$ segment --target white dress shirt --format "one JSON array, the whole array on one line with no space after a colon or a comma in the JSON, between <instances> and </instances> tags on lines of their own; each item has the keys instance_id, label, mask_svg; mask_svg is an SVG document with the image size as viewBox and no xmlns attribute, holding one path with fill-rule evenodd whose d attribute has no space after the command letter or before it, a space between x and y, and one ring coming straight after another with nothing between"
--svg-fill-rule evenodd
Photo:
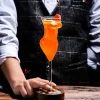
<instances>
[{"instance_id":1,"label":"white dress shirt","mask_svg":"<svg viewBox=\"0 0 100 100\"><path fill-rule=\"evenodd\" d=\"M16 36L17 30L17 14L16 9L14 3L14 1L12 0L0 0L0 64L2 64L6 59L6 57L17 57L15 58L19 59L18 56L18 49L19 45L18 40ZM93 0L92 4L92 8L90 10L90 23L91 27L89 35L91 35L91 37L92 37L90 41L91 45L90 46L87 50L88 54L88 60L87 58L88 64L88 65L92 67L94 69L96 69L97 65L99 65L99 61L100 62L97 57L96 54L100 53L100 0Z\"/></svg>"},{"instance_id":2,"label":"white dress shirt","mask_svg":"<svg viewBox=\"0 0 100 100\"><path fill-rule=\"evenodd\" d=\"M14 1L12 0L0 0L0 64L2 64L6 59L6 57L16 57L18 60L18 44L19 46L18 41L18 40L16 36L17 30L17 16L16 9L14 3Z\"/></svg>"},{"instance_id":3,"label":"white dress shirt","mask_svg":"<svg viewBox=\"0 0 100 100\"><path fill-rule=\"evenodd\" d=\"M88 54L88 59L87 59L89 67L92 67L93 69L97 69L97 65L99 65L100 67L100 0L93 0L92 4L92 8L90 10L90 15L89 13L90 19L90 24L91 26L89 34L91 38L90 37L89 43L90 41L90 46L87 50Z\"/></svg>"}]
</instances>

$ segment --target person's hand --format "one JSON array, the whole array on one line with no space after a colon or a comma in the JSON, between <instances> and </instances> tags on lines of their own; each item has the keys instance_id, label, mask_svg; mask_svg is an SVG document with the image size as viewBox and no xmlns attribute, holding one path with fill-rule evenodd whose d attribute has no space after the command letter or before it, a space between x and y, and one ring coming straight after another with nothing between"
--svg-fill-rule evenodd
<instances>
[{"instance_id":1,"label":"person's hand","mask_svg":"<svg viewBox=\"0 0 100 100\"><path fill-rule=\"evenodd\" d=\"M47 90L51 90L53 88L51 87L56 87L56 84L52 82L50 82L47 80L46 80L39 78L34 78L30 79L18 82L16 81L13 85L12 89L14 93L14 94L18 95L22 95L24 97L30 97L34 95L34 88L42 88Z\"/></svg>"},{"instance_id":2,"label":"person's hand","mask_svg":"<svg viewBox=\"0 0 100 100\"><path fill-rule=\"evenodd\" d=\"M6 61L1 65L1 70L2 70L10 85L15 95L22 95L23 97L32 96L34 93L34 88L42 88L44 89L49 90L52 88L50 87L54 87L57 86L53 83L43 79L39 78L34 78L26 80L26 79L23 72L22 71L21 66L20 68L20 64L17 59L12 57L8 57L7 59L6 57Z\"/></svg>"}]
</instances>

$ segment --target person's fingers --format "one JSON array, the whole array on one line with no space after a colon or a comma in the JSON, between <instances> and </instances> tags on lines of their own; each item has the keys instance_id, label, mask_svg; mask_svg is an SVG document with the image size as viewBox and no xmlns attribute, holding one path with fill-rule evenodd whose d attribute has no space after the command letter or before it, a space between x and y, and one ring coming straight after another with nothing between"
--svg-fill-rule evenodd
<instances>
[{"instance_id":1,"label":"person's fingers","mask_svg":"<svg viewBox=\"0 0 100 100\"><path fill-rule=\"evenodd\" d=\"M33 87L31 88L42 88L47 90L51 90L53 88L51 86L44 82L40 81L36 79L30 79L29 81L31 86Z\"/></svg>"},{"instance_id":2,"label":"person's fingers","mask_svg":"<svg viewBox=\"0 0 100 100\"><path fill-rule=\"evenodd\" d=\"M23 85L20 89L19 87L20 91L20 92L22 96L23 97L27 97L27 92L25 88L24 87Z\"/></svg>"},{"instance_id":3,"label":"person's fingers","mask_svg":"<svg viewBox=\"0 0 100 100\"><path fill-rule=\"evenodd\" d=\"M49 82L48 80L40 79L42 78L37 78L37 80L45 83L51 86L56 87L57 85L53 82Z\"/></svg>"},{"instance_id":4,"label":"person's fingers","mask_svg":"<svg viewBox=\"0 0 100 100\"><path fill-rule=\"evenodd\" d=\"M54 82L50 82L50 84L52 87L56 87L57 86Z\"/></svg>"},{"instance_id":5,"label":"person's fingers","mask_svg":"<svg viewBox=\"0 0 100 100\"><path fill-rule=\"evenodd\" d=\"M42 79L40 78L36 78L37 81L40 81L46 83L46 84L50 84L51 83L47 80Z\"/></svg>"},{"instance_id":6,"label":"person's fingers","mask_svg":"<svg viewBox=\"0 0 100 100\"><path fill-rule=\"evenodd\" d=\"M28 97L29 96L32 96L34 93L32 88L27 80L24 82L24 86L27 92Z\"/></svg>"},{"instance_id":7,"label":"person's fingers","mask_svg":"<svg viewBox=\"0 0 100 100\"><path fill-rule=\"evenodd\" d=\"M37 81L36 85L37 83L37 87L35 88L42 88L47 90L51 90L53 88L51 86L43 82Z\"/></svg>"}]
</instances>

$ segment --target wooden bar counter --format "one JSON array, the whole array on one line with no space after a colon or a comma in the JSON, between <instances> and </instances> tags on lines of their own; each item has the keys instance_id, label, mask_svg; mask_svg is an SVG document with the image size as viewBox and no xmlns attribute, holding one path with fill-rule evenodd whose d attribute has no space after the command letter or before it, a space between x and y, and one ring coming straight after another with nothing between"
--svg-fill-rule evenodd
<instances>
[{"instance_id":1,"label":"wooden bar counter","mask_svg":"<svg viewBox=\"0 0 100 100\"><path fill-rule=\"evenodd\" d=\"M66 98L63 100L100 100L100 87L96 87L82 86L57 86L60 88L64 90L65 94L64 98ZM10 96L11 95L3 92L0 92L0 100L21 100L23 99L14 98ZM30 100L32 99L28 99L26 100Z\"/></svg>"},{"instance_id":2,"label":"wooden bar counter","mask_svg":"<svg viewBox=\"0 0 100 100\"><path fill-rule=\"evenodd\" d=\"M95 87L81 86L60 86L60 88L64 89L65 93L65 99L63 100L100 100L100 87Z\"/></svg>"}]
</instances>

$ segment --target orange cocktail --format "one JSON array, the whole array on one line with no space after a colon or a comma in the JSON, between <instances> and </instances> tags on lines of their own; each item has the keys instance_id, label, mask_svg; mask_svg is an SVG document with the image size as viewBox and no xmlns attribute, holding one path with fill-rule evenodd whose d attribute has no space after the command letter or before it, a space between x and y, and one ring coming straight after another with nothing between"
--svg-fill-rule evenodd
<instances>
[{"instance_id":1,"label":"orange cocktail","mask_svg":"<svg viewBox=\"0 0 100 100\"><path fill-rule=\"evenodd\" d=\"M56 18L52 17L48 16L50 17L46 17L42 18L42 20L44 28L44 34L40 41L40 46L42 50L46 56L49 61L52 61L57 51L58 47L58 39L57 41L58 33L58 29L62 27L61 19Z\"/></svg>"}]
</instances>

